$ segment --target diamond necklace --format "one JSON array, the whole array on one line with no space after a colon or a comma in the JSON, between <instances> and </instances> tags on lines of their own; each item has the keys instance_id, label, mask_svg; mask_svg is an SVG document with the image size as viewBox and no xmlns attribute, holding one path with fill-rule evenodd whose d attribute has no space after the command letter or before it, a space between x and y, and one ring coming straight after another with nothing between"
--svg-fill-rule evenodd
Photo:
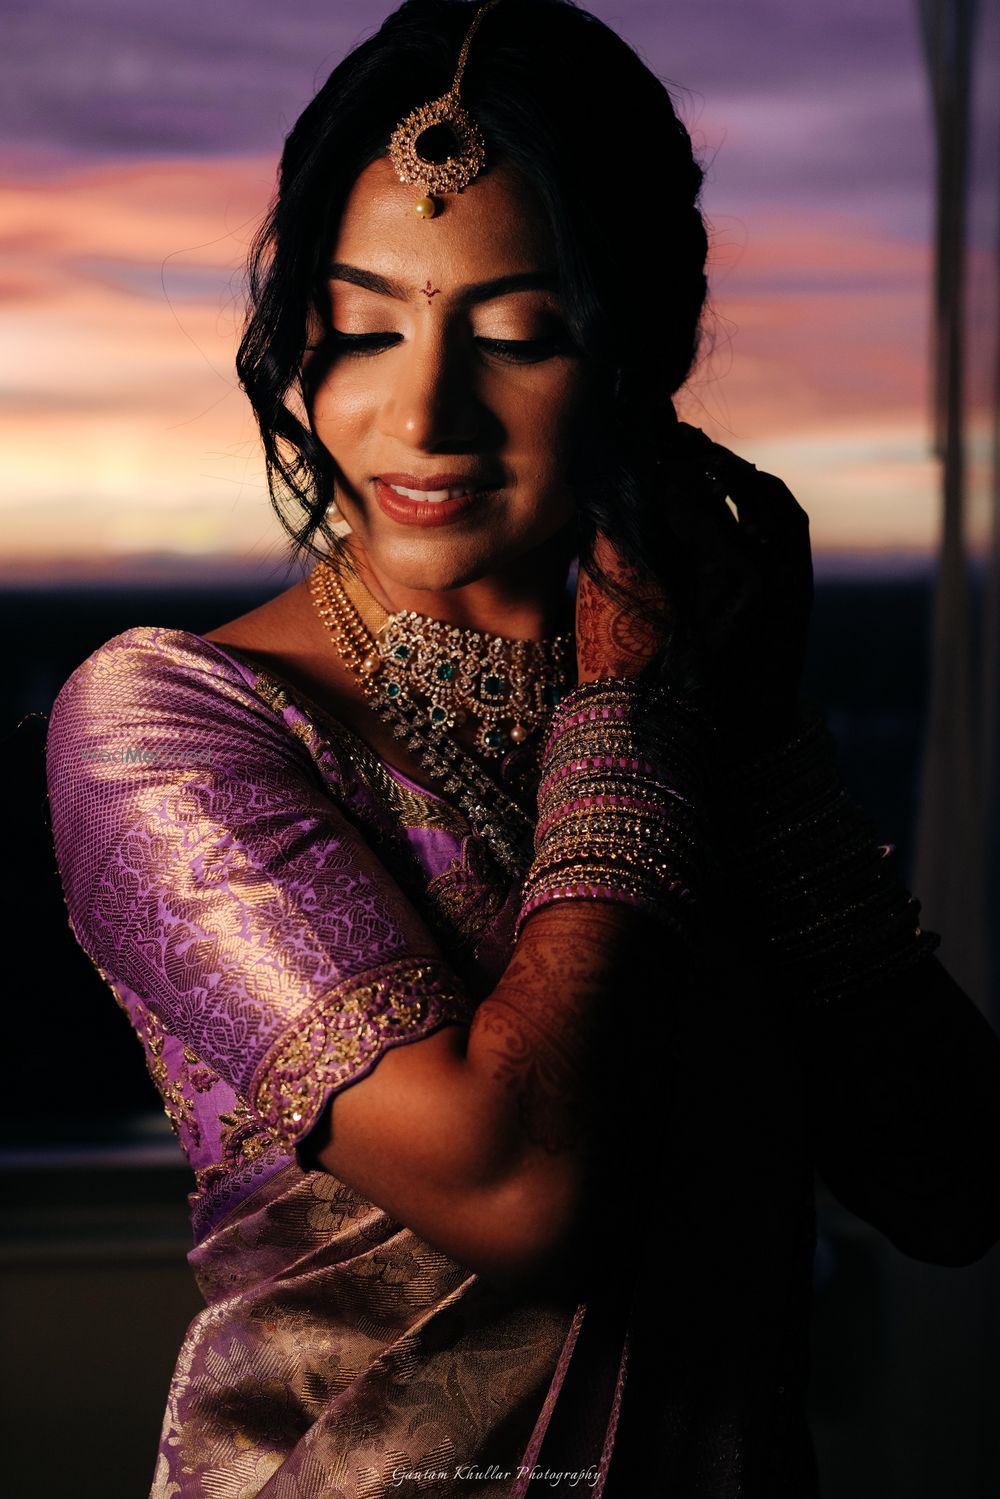
<instances>
[{"instance_id":1,"label":"diamond necklace","mask_svg":"<svg viewBox=\"0 0 1000 1499\"><path fill-rule=\"evenodd\" d=\"M452 698L444 715L430 716L444 694L431 695L431 711L412 700L403 670L383 670L384 659L401 645L422 645L427 638L440 642L440 634L425 631L426 624L443 625L408 611L392 616L369 594L364 603L349 595L332 567L320 562L309 577L310 596L337 649L377 713L433 777L443 780L443 791L455 797L477 831L512 875L522 880L533 857L534 819L496 784L447 732L462 710ZM534 729L542 727L552 710L538 695L531 725L519 739L510 736L514 746L503 759L504 778L514 782L520 769L537 771L538 738L533 746L528 743ZM509 641L444 625L458 636L472 637L472 644L495 640L505 647L546 643ZM548 642L558 650L559 676L565 670L561 660L571 635ZM566 689L558 676L553 686L553 707ZM451 635L444 635L448 651L462 648ZM521 683L522 699L532 709L527 683ZM389 658L405 667L411 656ZM422 670L418 683L422 688L429 670ZM483 723L486 729L494 726L497 715ZM460 683L467 680L468 673L456 674ZM440 685L447 688L453 679L447 676ZM485 658L492 671L495 656ZM455 656L443 657L450 665Z\"/></svg>"},{"instance_id":2,"label":"diamond necklace","mask_svg":"<svg viewBox=\"0 0 1000 1499\"><path fill-rule=\"evenodd\" d=\"M474 745L486 758L498 758L513 746L523 744L546 720L572 683L571 673L575 663L574 637L571 632L540 641L508 638L470 628L460 627L407 610L390 614L359 578L348 591L334 572L335 580L371 636L371 646L361 665L366 675L378 675L380 691L392 701L403 695L424 702L427 727L451 730L471 716L480 721Z\"/></svg>"}]
</instances>

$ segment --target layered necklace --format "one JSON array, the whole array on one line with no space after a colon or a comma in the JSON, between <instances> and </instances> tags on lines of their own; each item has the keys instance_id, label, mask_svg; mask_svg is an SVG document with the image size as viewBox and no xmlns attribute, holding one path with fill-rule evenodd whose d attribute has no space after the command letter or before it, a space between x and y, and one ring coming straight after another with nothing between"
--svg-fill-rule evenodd
<instances>
[{"instance_id":1,"label":"layered necklace","mask_svg":"<svg viewBox=\"0 0 1000 1499\"><path fill-rule=\"evenodd\" d=\"M475 829L511 873L522 878L533 856L534 820L454 739L449 731L473 718L478 722L474 745L485 758L499 761L500 781L513 791L526 789L537 775L542 730L557 703L572 685L575 655L573 632L538 641L513 639L455 626L410 611L388 612L359 579L351 579L350 592L331 565L319 563L309 577L310 595L339 653L380 718L457 801Z\"/></svg>"}]
</instances>

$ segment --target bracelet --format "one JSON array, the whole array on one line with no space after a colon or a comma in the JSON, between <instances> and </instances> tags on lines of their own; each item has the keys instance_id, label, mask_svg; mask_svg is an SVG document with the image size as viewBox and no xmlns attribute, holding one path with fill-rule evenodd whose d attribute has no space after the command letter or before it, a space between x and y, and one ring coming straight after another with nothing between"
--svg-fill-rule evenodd
<instances>
[{"instance_id":1,"label":"bracelet","mask_svg":"<svg viewBox=\"0 0 1000 1499\"><path fill-rule=\"evenodd\" d=\"M697 704L665 686L629 678L609 678L581 684L563 697L552 716L541 756L534 858L524 883L514 933L516 941L529 914L545 906L566 899L616 900L645 910L691 941L698 923L697 892L704 886L707 857L702 808L704 741L713 726Z\"/></svg>"},{"instance_id":2,"label":"bracelet","mask_svg":"<svg viewBox=\"0 0 1000 1499\"><path fill-rule=\"evenodd\" d=\"M535 836L544 837L556 819L563 818L568 822L575 817L594 816L594 809L602 808L617 809L630 813L640 819L660 818L667 822L665 809L660 801L647 794L641 796L629 793L615 792L602 792L594 794L577 796L572 802L561 804L538 821ZM664 795L686 802L690 800L672 788L663 788Z\"/></svg>"}]
</instances>

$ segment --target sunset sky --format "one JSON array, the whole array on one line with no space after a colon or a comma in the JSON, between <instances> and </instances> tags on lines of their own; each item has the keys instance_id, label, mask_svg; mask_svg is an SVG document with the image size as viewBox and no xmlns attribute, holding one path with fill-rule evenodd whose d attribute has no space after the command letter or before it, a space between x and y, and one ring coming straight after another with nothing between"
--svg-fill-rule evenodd
<instances>
[{"instance_id":1,"label":"sunset sky","mask_svg":"<svg viewBox=\"0 0 1000 1499\"><path fill-rule=\"evenodd\" d=\"M1 97L4 348L0 418L5 459L0 514L3 578L84 575L144 576L152 565L181 575L237 565L266 571L279 565L285 542L266 499L258 440L232 368L240 311L240 262L270 196L283 135L341 54L377 27L385 11L373 3L303 0L285 9L245 0L152 4L145 0L39 0L8 15ZM912 0L719 0L593 0L589 7L627 38L673 91L708 174L702 201L712 232L710 353L682 399L682 415L787 482L809 513L815 552L918 554L934 550L938 537L937 467L930 454L928 375L931 273L933 145L929 96Z\"/></svg>"}]
</instances>

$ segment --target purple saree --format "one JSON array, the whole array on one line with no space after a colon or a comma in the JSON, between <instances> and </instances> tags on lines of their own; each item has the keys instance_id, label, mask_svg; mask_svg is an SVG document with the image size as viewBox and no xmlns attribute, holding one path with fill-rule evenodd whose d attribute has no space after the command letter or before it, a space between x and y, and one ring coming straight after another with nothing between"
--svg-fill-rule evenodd
<instances>
[{"instance_id":1,"label":"purple saree","mask_svg":"<svg viewBox=\"0 0 1000 1499\"><path fill-rule=\"evenodd\" d=\"M111 640L77 669L59 695L51 716L48 765L55 845L72 929L139 1033L153 1080L194 1175L191 1265L207 1305L189 1327L170 1387L152 1495L229 1499L436 1494L498 1496L534 1492L569 1454L549 1424L556 1406L571 1437L575 1489L599 1492L614 1433L626 1345L624 1317L588 1316L587 1306L512 1298L491 1288L331 1175L302 1165L296 1152L330 1096L369 1073L386 1049L425 1036L444 1023L464 1023L507 963L517 896L457 810L383 764L359 739L236 655L183 631L137 628Z\"/></svg>"},{"instance_id":2,"label":"purple saree","mask_svg":"<svg viewBox=\"0 0 1000 1499\"><path fill-rule=\"evenodd\" d=\"M1000 1041L934 956L851 1003L813 1012L767 977L741 913L740 891L723 894L706 951L679 983L675 952L663 943L663 989L646 993L622 972L620 1043L635 1081L627 1106L636 1147L607 1165L592 1199L598 1276L586 1301L501 1294L299 1152L328 1097L366 1075L387 1049L469 1020L508 962L520 892L456 808L381 762L364 742L250 659L180 630L135 628L106 643L77 669L59 694L49 722L48 779L56 853L73 931L132 1022L194 1178L190 1263L207 1305L190 1324L171 1382L150 1499L338 1499L594 1492L608 1499L667 1493L681 1499L816 1499L818 1480L803 1409L814 1231L814 1163L843 1201L917 1259L968 1264L1000 1237Z\"/></svg>"}]
</instances>

